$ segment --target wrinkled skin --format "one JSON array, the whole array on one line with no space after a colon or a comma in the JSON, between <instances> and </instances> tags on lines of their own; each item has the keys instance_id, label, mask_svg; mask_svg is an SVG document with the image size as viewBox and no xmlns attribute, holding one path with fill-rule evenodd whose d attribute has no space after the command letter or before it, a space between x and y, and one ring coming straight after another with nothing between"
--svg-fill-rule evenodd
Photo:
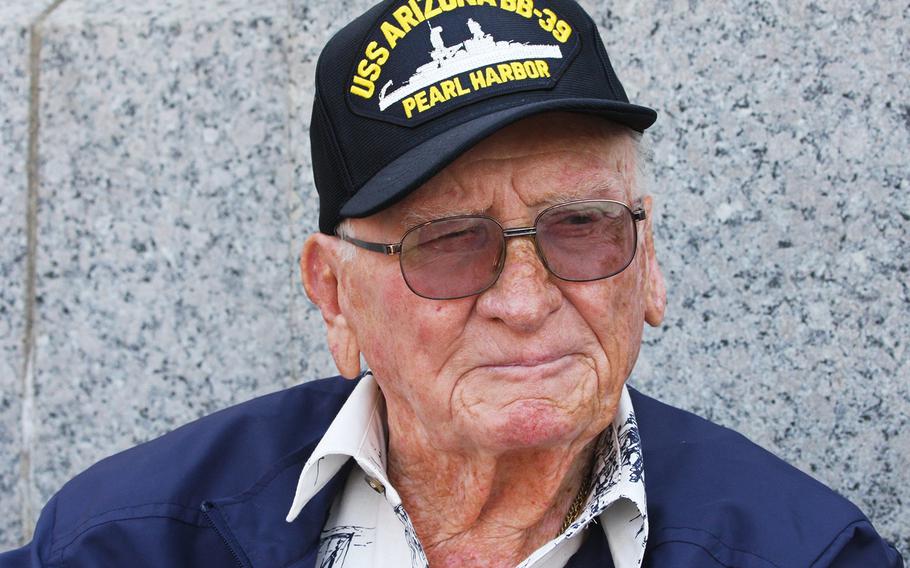
<instances>
[{"instance_id":1,"label":"wrinkled skin","mask_svg":"<svg viewBox=\"0 0 910 568\"><path fill-rule=\"evenodd\" d=\"M642 200L649 219L638 224L638 251L627 270L609 279L585 283L563 282L546 272L529 237L508 240L506 264L497 284L479 295L456 300L428 300L412 294L402 278L396 258L362 251L346 262L343 247L352 246L327 235L313 235L306 244L300 265L308 294L324 315L330 349L343 376L357 375L362 352L384 394L388 409L390 472L433 566L513 566L555 535L591 461L592 442L613 420L622 387L636 362L644 323L658 325L664 316L665 290L652 242L650 197ZM632 203L636 152L627 131L592 116L552 113L526 119L503 129L475 146L403 201L371 217L351 221L359 239L396 243L418 214L433 218L462 213L485 213L507 227L531 225L538 211L554 203L586 197L608 198Z\"/></svg>"}]
</instances>

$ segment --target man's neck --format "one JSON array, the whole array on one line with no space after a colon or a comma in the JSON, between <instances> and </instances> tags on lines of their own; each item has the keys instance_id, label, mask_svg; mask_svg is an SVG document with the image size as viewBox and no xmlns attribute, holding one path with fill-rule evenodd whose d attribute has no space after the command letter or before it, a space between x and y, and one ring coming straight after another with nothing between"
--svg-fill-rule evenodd
<instances>
[{"instance_id":1,"label":"man's neck","mask_svg":"<svg viewBox=\"0 0 910 568\"><path fill-rule=\"evenodd\" d=\"M456 453L434 449L431 444L415 442L416 432L398 433L390 420L389 478L400 495L432 567L460 566L513 567L560 532L570 507L590 474L595 443L590 437L580 438L562 447L514 451L497 455Z\"/></svg>"}]
</instances>

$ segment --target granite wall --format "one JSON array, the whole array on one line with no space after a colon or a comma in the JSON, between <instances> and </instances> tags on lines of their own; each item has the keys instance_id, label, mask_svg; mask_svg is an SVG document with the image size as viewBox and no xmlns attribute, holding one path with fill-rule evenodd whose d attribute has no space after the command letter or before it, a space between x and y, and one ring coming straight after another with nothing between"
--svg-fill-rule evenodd
<instances>
[{"instance_id":1,"label":"granite wall","mask_svg":"<svg viewBox=\"0 0 910 568\"><path fill-rule=\"evenodd\" d=\"M322 44L345 21L368 5L366 1L185 0L139 3L117 0L11 1L0 5L0 276L0 550L26 542L41 506L65 480L98 459L216 409L333 371L322 343L322 323L298 285L295 262L302 240L317 224L307 135L315 60ZM612 3L587 2L631 99L660 109L653 131L658 250L670 290L667 322L648 333L633 383L648 392L737 429L856 501L886 536L910 551L910 369L907 344L910 331L910 177L906 157L910 141L910 3L872 0L815 2L647 0Z\"/></svg>"}]
</instances>

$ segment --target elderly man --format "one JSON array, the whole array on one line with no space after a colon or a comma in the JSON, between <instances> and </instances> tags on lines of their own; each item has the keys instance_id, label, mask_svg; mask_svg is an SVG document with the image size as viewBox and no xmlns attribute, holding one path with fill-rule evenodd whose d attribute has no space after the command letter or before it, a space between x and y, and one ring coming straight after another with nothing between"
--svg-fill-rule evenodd
<instances>
[{"instance_id":1,"label":"elderly man","mask_svg":"<svg viewBox=\"0 0 910 568\"><path fill-rule=\"evenodd\" d=\"M343 379L317 381L229 409L99 464L70 483L47 505L32 545L0 557L2 568L50 566L420 567L424 566L545 567L898 567L903 561L853 505L734 433L654 401L624 386L638 356L643 326L661 324L666 292L652 241L652 199L644 194L642 132L655 121L655 111L628 103L591 19L570 0L385 1L343 29L326 47L317 69L317 91L311 131L322 232L308 238L300 260L304 286L326 320L328 345Z\"/></svg>"}]
</instances>

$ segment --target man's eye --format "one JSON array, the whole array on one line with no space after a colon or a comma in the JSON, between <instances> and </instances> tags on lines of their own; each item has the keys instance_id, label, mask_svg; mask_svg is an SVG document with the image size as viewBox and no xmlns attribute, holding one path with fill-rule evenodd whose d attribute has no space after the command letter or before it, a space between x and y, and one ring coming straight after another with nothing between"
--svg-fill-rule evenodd
<instances>
[{"instance_id":1,"label":"man's eye","mask_svg":"<svg viewBox=\"0 0 910 568\"><path fill-rule=\"evenodd\" d=\"M551 230L562 231L575 231L594 228L603 223L605 215L597 212L567 212L551 220L546 223Z\"/></svg>"},{"instance_id":2,"label":"man's eye","mask_svg":"<svg viewBox=\"0 0 910 568\"><path fill-rule=\"evenodd\" d=\"M574 214L567 217L560 222L564 224L573 225L581 225L593 223L596 223L598 219L594 215L586 214Z\"/></svg>"},{"instance_id":3,"label":"man's eye","mask_svg":"<svg viewBox=\"0 0 910 568\"><path fill-rule=\"evenodd\" d=\"M464 229L457 231L453 231L439 236L436 238L443 240L450 240L470 238L477 235L477 231L474 229Z\"/></svg>"},{"instance_id":4,"label":"man's eye","mask_svg":"<svg viewBox=\"0 0 910 568\"><path fill-rule=\"evenodd\" d=\"M428 239L421 242L421 247L428 247L437 250L444 250L451 251L468 248L473 248L486 241L487 232L478 227L466 227L461 229L433 235Z\"/></svg>"}]
</instances>

